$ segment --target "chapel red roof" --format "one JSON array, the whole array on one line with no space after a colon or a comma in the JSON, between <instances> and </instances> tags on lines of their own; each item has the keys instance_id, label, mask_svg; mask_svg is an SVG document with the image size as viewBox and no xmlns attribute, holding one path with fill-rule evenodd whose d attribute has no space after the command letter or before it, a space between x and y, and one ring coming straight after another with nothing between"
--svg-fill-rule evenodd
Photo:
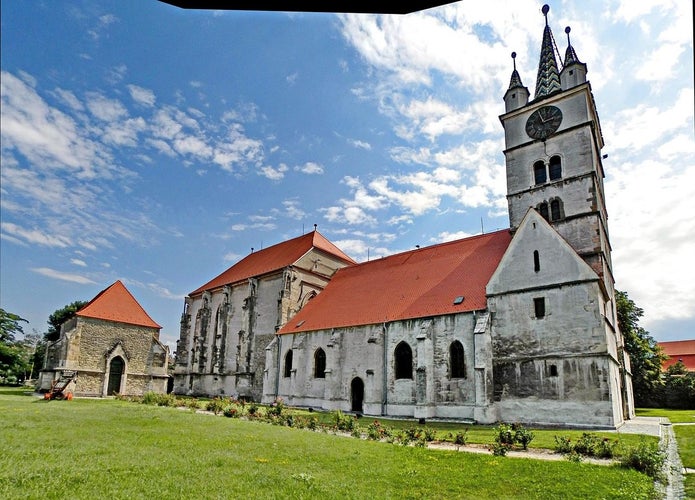
<instances>
[{"instance_id":1,"label":"chapel red roof","mask_svg":"<svg viewBox=\"0 0 695 500\"><path fill-rule=\"evenodd\" d=\"M162 327L154 321L145 311L133 296L119 280L101 292L86 305L77 312L75 316L86 317L117 322L158 329Z\"/></svg>"},{"instance_id":2,"label":"chapel red roof","mask_svg":"<svg viewBox=\"0 0 695 500\"><path fill-rule=\"evenodd\" d=\"M677 363L679 360L683 362L688 370L689 371L695 371L695 340L682 340L678 341L672 341L658 342L657 344L661 347L663 351L669 358L662 363L662 369L665 370L672 365Z\"/></svg>"},{"instance_id":3,"label":"chapel red roof","mask_svg":"<svg viewBox=\"0 0 695 500\"><path fill-rule=\"evenodd\" d=\"M508 229L414 250L340 269L323 290L279 330L280 334L296 333L323 329L356 326L485 309L487 305L486 298L486 286L512 239ZM463 301L457 304L456 297L463 297Z\"/></svg>"},{"instance_id":4,"label":"chapel red roof","mask_svg":"<svg viewBox=\"0 0 695 500\"><path fill-rule=\"evenodd\" d=\"M199 294L204 291L218 288L281 269L294 263L314 247L350 264L355 264L356 262L318 232L314 230L313 232L282 242L250 254L219 275L189 294L191 296Z\"/></svg>"}]
</instances>

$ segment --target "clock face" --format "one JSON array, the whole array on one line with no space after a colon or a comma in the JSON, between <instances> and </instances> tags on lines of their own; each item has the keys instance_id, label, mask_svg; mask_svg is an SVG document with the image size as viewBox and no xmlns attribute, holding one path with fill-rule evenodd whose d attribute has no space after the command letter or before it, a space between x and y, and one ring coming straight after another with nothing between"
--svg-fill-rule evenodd
<instances>
[{"instance_id":1,"label":"clock face","mask_svg":"<svg viewBox=\"0 0 695 500\"><path fill-rule=\"evenodd\" d=\"M528 118L526 124L526 132L531 138L544 140L555 132L559 127L563 118L561 110L554 106L544 106L534 111Z\"/></svg>"}]
</instances>

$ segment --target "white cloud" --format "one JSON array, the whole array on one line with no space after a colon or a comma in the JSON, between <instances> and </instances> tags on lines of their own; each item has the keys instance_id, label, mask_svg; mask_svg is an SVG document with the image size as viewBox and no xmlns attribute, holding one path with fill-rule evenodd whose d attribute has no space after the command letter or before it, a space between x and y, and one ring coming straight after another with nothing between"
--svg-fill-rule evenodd
<instances>
[{"instance_id":1,"label":"white cloud","mask_svg":"<svg viewBox=\"0 0 695 500\"><path fill-rule=\"evenodd\" d=\"M76 274L62 272L50 268L43 267L39 268L33 268L30 270L43 276L58 280L81 284L95 284L94 281L84 276Z\"/></svg>"},{"instance_id":2,"label":"white cloud","mask_svg":"<svg viewBox=\"0 0 695 500\"><path fill-rule=\"evenodd\" d=\"M260 168L258 174L264 176L269 179L274 181L278 181L284 178L285 173L288 169L287 165L281 164L276 168L269 166L265 166Z\"/></svg>"},{"instance_id":3,"label":"white cloud","mask_svg":"<svg viewBox=\"0 0 695 500\"><path fill-rule=\"evenodd\" d=\"M24 228L16 224L8 222L2 222L0 225L3 233L24 242L41 246L63 248L69 247L71 243L69 238L61 235L50 234L40 229L30 229Z\"/></svg>"},{"instance_id":4,"label":"white cloud","mask_svg":"<svg viewBox=\"0 0 695 500\"><path fill-rule=\"evenodd\" d=\"M154 92L150 90L136 85L131 84L126 86L130 93L132 99L138 103L144 106L151 107L155 105L156 99Z\"/></svg>"},{"instance_id":5,"label":"white cloud","mask_svg":"<svg viewBox=\"0 0 695 500\"><path fill-rule=\"evenodd\" d=\"M314 162L308 162L303 165L295 167L295 171L298 171L310 175L319 175L324 173L324 169L321 165Z\"/></svg>"},{"instance_id":6,"label":"white cloud","mask_svg":"<svg viewBox=\"0 0 695 500\"><path fill-rule=\"evenodd\" d=\"M89 92L86 97L87 100L86 105L92 115L100 120L110 122L126 117L129 114L126 108L119 100L111 99L98 92Z\"/></svg>"},{"instance_id":7,"label":"white cloud","mask_svg":"<svg viewBox=\"0 0 695 500\"><path fill-rule=\"evenodd\" d=\"M69 261L74 265L82 267L87 267L87 263L83 260L74 258Z\"/></svg>"}]
</instances>

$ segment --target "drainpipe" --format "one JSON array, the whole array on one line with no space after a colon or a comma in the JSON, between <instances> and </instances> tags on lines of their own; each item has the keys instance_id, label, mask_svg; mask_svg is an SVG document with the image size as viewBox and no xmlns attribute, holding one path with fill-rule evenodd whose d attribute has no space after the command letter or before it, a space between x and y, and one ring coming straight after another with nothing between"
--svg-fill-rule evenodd
<instances>
[{"instance_id":1,"label":"drainpipe","mask_svg":"<svg viewBox=\"0 0 695 500\"><path fill-rule=\"evenodd\" d=\"M275 392L274 401L278 400L279 392L280 368L281 352L280 335L276 333L275 335L276 339L276 347L277 345L276 354L276 360L275 381Z\"/></svg>"},{"instance_id":2,"label":"drainpipe","mask_svg":"<svg viewBox=\"0 0 695 500\"><path fill-rule=\"evenodd\" d=\"M383 348L382 375L382 396L381 415L384 416L386 415L386 407L388 403L388 393L387 372L388 374L387 365L388 360L387 353L387 325L385 321L382 326Z\"/></svg>"}]
</instances>

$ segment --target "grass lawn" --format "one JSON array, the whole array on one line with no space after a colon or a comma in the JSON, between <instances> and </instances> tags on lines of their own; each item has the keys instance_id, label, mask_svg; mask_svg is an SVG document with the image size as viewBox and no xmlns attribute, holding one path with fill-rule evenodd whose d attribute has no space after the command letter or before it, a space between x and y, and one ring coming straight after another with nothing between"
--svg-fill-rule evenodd
<instances>
[{"instance_id":1,"label":"grass lawn","mask_svg":"<svg viewBox=\"0 0 695 500\"><path fill-rule=\"evenodd\" d=\"M637 416L652 417L668 417L671 423L695 423L695 410L680 410L656 408L637 408L635 411Z\"/></svg>"},{"instance_id":2,"label":"grass lawn","mask_svg":"<svg viewBox=\"0 0 695 500\"><path fill-rule=\"evenodd\" d=\"M249 421L208 415L177 409L113 400L76 399L71 401L47 401L0 389L0 438L3 450L0 456L0 499L49 498L91 499L100 498L234 498L240 496L259 498L382 498L546 498L654 498L653 481L644 474L616 466L602 466L564 461L544 461L407 447Z\"/></svg>"}]
</instances>

